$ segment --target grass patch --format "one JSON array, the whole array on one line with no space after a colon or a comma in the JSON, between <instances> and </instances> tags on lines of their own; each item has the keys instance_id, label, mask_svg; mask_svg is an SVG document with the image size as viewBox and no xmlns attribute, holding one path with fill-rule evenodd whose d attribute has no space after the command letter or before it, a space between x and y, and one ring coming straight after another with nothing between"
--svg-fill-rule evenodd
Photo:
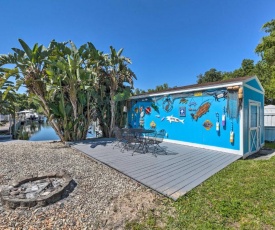
<instances>
[{"instance_id":1,"label":"grass patch","mask_svg":"<svg viewBox=\"0 0 275 230\"><path fill-rule=\"evenodd\" d=\"M275 142L265 142L265 143L264 147L267 148L275 149Z\"/></svg>"},{"instance_id":2,"label":"grass patch","mask_svg":"<svg viewBox=\"0 0 275 230\"><path fill-rule=\"evenodd\" d=\"M139 222L139 223L134 221L132 222L127 223L125 227L126 230L138 230L155 229L160 229L162 228L157 227L157 217L152 211L148 211L150 212L146 214L147 217L144 222Z\"/></svg>"},{"instance_id":3,"label":"grass patch","mask_svg":"<svg viewBox=\"0 0 275 230\"><path fill-rule=\"evenodd\" d=\"M163 229L274 229L275 227L275 172L275 156L266 161L244 160L237 161L210 178L202 184L185 195L176 202L167 203L167 208L172 207L176 208L176 214L172 217L168 217L163 215L159 217L153 217L149 215L148 219L140 223L132 223L127 226L133 229L161 229L157 226L158 218L161 218L161 222L166 224Z\"/></svg>"}]
</instances>

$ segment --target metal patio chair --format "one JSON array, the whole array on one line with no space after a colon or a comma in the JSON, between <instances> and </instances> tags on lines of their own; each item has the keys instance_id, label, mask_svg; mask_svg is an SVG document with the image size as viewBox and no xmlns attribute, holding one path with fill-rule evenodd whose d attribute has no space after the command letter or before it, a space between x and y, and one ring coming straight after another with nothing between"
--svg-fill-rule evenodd
<instances>
[{"instance_id":1,"label":"metal patio chair","mask_svg":"<svg viewBox=\"0 0 275 230\"><path fill-rule=\"evenodd\" d=\"M125 143L124 138L122 134L122 130L120 128L116 127L115 126L113 133L114 131L115 139L116 139L114 143L113 149L116 147L123 147Z\"/></svg>"},{"instance_id":2,"label":"metal patio chair","mask_svg":"<svg viewBox=\"0 0 275 230\"><path fill-rule=\"evenodd\" d=\"M163 129L161 130L160 131L156 133L155 137L152 138L150 142L151 145L153 145L153 153L156 157L157 156L156 151L161 151L165 153L166 154L167 154L166 150L159 145L162 143L164 138L166 134L166 131Z\"/></svg>"},{"instance_id":3,"label":"metal patio chair","mask_svg":"<svg viewBox=\"0 0 275 230\"><path fill-rule=\"evenodd\" d=\"M128 130L124 130L123 135L125 142L122 150L124 151L125 148L128 152L128 150L134 148L135 142L136 142L135 139L136 138L134 134L135 133L132 133L130 129L126 129Z\"/></svg>"}]
</instances>

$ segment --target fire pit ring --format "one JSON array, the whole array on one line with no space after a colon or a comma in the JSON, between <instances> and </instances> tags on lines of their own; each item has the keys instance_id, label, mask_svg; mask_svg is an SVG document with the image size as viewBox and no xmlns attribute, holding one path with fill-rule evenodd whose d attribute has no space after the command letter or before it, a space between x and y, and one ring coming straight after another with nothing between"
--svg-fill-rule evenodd
<instances>
[{"instance_id":1,"label":"fire pit ring","mask_svg":"<svg viewBox=\"0 0 275 230\"><path fill-rule=\"evenodd\" d=\"M65 171L61 171L56 173L51 173L29 177L24 178L8 187L3 189L0 194L1 198L2 205L8 208L13 209L20 207L47 206L46 205L57 202L68 195L71 190L75 187L75 183L69 174Z\"/></svg>"}]
</instances>

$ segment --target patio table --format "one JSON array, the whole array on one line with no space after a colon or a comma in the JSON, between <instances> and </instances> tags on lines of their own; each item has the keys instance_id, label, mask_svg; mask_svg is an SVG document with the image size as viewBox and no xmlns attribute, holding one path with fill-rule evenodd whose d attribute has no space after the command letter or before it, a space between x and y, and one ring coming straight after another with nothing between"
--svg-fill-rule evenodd
<instances>
[{"instance_id":1,"label":"patio table","mask_svg":"<svg viewBox=\"0 0 275 230\"><path fill-rule=\"evenodd\" d=\"M126 131L132 133L135 139L134 141L139 144L137 147L138 148L135 148L133 153L138 149L140 149L141 148L143 153L145 153L149 148L148 136L145 135L147 135L155 132L155 130L140 129L136 128L131 128Z\"/></svg>"}]
</instances>

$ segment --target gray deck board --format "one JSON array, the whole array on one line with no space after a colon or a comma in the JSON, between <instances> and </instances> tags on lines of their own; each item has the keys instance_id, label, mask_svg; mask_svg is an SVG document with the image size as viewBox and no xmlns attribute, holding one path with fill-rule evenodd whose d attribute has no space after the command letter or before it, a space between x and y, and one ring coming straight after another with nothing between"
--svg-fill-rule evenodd
<instances>
[{"instance_id":1,"label":"gray deck board","mask_svg":"<svg viewBox=\"0 0 275 230\"><path fill-rule=\"evenodd\" d=\"M157 187L161 192L163 192L169 189L169 191L177 190L178 187L181 188L183 183L183 185L188 184L190 180L197 177L199 175L203 175L214 167L219 163L227 160L230 156L223 158L219 156L213 160L213 158L199 164L195 165L196 166L195 168L193 164L192 167L189 167L183 171L179 174L175 174L173 177L172 176L168 182L164 181L159 182L161 183L153 184L153 187Z\"/></svg>"},{"instance_id":2,"label":"gray deck board","mask_svg":"<svg viewBox=\"0 0 275 230\"><path fill-rule=\"evenodd\" d=\"M128 173L135 172L138 174L138 171L147 172L145 171L156 169L154 168L159 168L163 166L167 166L183 160L188 159L189 159L192 153L194 157L195 156L198 156L194 150L192 151L191 149L191 151L185 154L178 154L177 156L168 158L163 158L157 162L157 164L153 165L155 166L149 165L150 166L144 165L142 167L137 165L135 165L137 166L132 168L128 171L127 171Z\"/></svg>"},{"instance_id":3,"label":"gray deck board","mask_svg":"<svg viewBox=\"0 0 275 230\"><path fill-rule=\"evenodd\" d=\"M190 163L190 162L198 160L202 158L208 157L210 155L207 153L205 153L202 157L200 153L204 153L202 149L201 152L191 152L187 154L181 155L177 158L169 159L165 161L163 161L152 167L142 167L141 170L135 170L134 172L137 176L141 174L141 175L146 174L147 177L149 175L148 172L156 172L163 171L164 168L169 168L169 169L173 168L178 165L182 166L185 163ZM131 171L127 172L129 173L133 172Z\"/></svg>"},{"instance_id":4,"label":"gray deck board","mask_svg":"<svg viewBox=\"0 0 275 230\"><path fill-rule=\"evenodd\" d=\"M144 180L145 185L146 184L150 184L150 186L154 189L158 190L160 192L165 195L170 195L165 191L167 190L172 191L176 191L179 189L174 189L178 187L176 186L184 187L180 184L187 184L190 178L204 170L207 170L208 164L209 166L209 161L207 162L203 162L194 167L194 165L181 169L181 171L174 172L174 174L170 175L165 175L161 178L157 178L156 180L152 180L148 181Z\"/></svg>"},{"instance_id":5,"label":"gray deck board","mask_svg":"<svg viewBox=\"0 0 275 230\"><path fill-rule=\"evenodd\" d=\"M111 167L139 182L153 189L158 192L175 200L203 182L213 175L221 170L241 157L240 155L239 155L206 149L170 143L163 143L162 146L167 150L167 154L160 153L155 156L151 153L144 153L135 152L132 156L133 150L126 150L122 152L118 147L113 148L111 141L107 139L102 141L103 140L91 140L80 143L74 143L72 147L81 151L93 159Z\"/></svg>"},{"instance_id":6,"label":"gray deck board","mask_svg":"<svg viewBox=\"0 0 275 230\"><path fill-rule=\"evenodd\" d=\"M160 170L151 172L144 175L144 174L139 177L137 174L137 178L141 178L142 180L147 181L153 183L153 184L159 182L157 181L162 181L163 184L165 179L169 180L170 181L175 177L180 177L182 173L183 174L184 174L190 171L187 170L193 170L196 166L196 168L208 163L204 161L209 160L215 159L215 156L204 156L201 158L192 158L187 160L183 162L178 162L175 164L171 165L171 167L161 168Z\"/></svg>"},{"instance_id":7,"label":"gray deck board","mask_svg":"<svg viewBox=\"0 0 275 230\"><path fill-rule=\"evenodd\" d=\"M173 198L174 199L178 199L176 198L185 194L192 189L203 182L207 179L221 170L225 167L237 160L239 157L235 158L232 158L228 161L229 160L225 161L219 165L217 167L213 168L206 173L204 172L199 173L193 177L189 181L185 181L185 183L183 187L181 187L181 185L174 188L174 191L171 192L171 189L169 192L167 191L164 193L168 196ZM176 189L180 187L180 189Z\"/></svg>"}]
</instances>

